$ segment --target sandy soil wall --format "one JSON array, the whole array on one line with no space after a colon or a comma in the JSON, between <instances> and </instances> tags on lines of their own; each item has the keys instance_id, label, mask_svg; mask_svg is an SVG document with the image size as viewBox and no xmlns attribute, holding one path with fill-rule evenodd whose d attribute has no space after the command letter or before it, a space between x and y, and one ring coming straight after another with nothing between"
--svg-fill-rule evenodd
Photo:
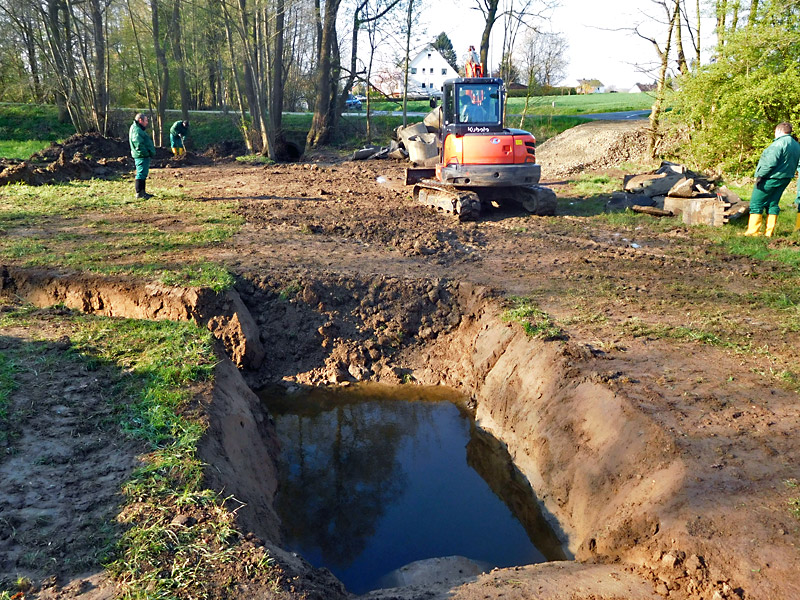
<instances>
[{"instance_id":1,"label":"sandy soil wall","mask_svg":"<svg viewBox=\"0 0 800 600\"><path fill-rule=\"evenodd\" d=\"M258 368L263 360L264 351L256 324L236 291L231 290L218 294L206 289L167 286L156 283L142 283L129 280L87 276L74 276L60 272L0 266L0 294L12 295L40 307L59 304L89 314L140 319L167 320L192 320L207 326L223 344L228 355L238 367Z\"/></svg>"},{"instance_id":2,"label":"sandy soil wall","mask_svg":"<svg viewBox=\"0 0 800 600\"><path fill-rule=\"evenodd\" d=\"M578 559L623 558L637 562L652 558L652 549L661 528L659 510L683 480L684 468L669 438L647 417L633 408L626 397L610 389L592 368L593 359L564 342L545 342L528 337L519 325L502 322L495 304L481 302L481 290L464 285L460 290L465 317L456 332L436 342L424 356L425 368L415 373L424 383L443 383L463 390L475 400L477 424L505 442L516 466L529 481L570 552Z\"/></svg>"}]
</instances>

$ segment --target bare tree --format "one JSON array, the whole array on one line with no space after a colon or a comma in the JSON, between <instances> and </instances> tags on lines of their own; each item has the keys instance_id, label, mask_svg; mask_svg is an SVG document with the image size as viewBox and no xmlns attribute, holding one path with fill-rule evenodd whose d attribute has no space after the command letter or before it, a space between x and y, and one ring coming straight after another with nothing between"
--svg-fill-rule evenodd
<instances>
[{"instance_id":1,"label":"bare tree","mask_svg":"<svg viewBox=\"0 0 800 600\"><path fill-rule=\"evenodd\" d=\"M491 32L496 22L503 17L509 16L513 19L530 26L537 20L543 17L546 13L557 5L557 0L508 0L501 8L499 0L474 0L475 5L473 8L480 11L484 20L484 28L482 32L480 44L480 62L488 70L488 55Z\"/></svg>"},{"instance_id":2,"label":"bare tree","mask_svg":"<svg viewBox=\"0 0 800 600\"><path fill-rule=\"evenodd\" d=\"M321 32L317 70L317 93L312 124L307 137L307 146L312 148L329 143L332 138L335 128L336 95L338 83L338 47L335 25L341 0L324 0L324 13L321 17L320 24Z\"/></svg>"},{"instance_id":3,"label":"bare tree","mask_svg":"<svg viewBox=\"0 0 800 600\"><path fill-rule=\"evenodd\" d=\"M680 15L680 0L674 0L672 9L668 4L668 0L652 0L665 11L668 23L668 31L663 49L655 38L644 34L638 26L633 31L640 37L650 42L653 46L659 60L656 94L649 119L650 123L650 130L649 149L651 156L655 157L658 141L660 137L660 120L663 109L663 104L666 88L666 79L669 62L669 54L671 49L673 32Z\"/></svg>"}]
</instances>

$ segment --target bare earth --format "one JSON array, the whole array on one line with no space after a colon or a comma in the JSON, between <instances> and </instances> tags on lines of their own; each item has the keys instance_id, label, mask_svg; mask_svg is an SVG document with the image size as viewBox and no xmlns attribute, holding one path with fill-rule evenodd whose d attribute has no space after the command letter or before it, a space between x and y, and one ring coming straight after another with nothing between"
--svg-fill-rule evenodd
<instances>
[{"instance_id":1,"label":"bare earth","mask_svg":"<svg viewBox=\"0 0 800 600\"><path fill-rule=\"evenodd\" d=\"M794 583L800 571L800 524L787 505L799 493L788 485L798 477L800 407L796 394L775 375L800 366L798 331L775 324L774 311L758 303L758 294L772 291L758 270L794 276L787 268L728 255L683 227L627 229L569 215L571 203L580 202L566 176L591 169L616 178L622 174L611 162L582 146L571 151L553 142L539 150L545 179L559 195L560 209L557 218L532 217L509 209L498 209L477 223L460 224L452 218L415 205L403 183L403 164L387 161L347 162L320 155L292 165L252 166L229 162L195 166L178 164L151 172L150 190L178 186L200 202L237 200L247 223L235 238L206 253L253 285L241 293L271 346L261 370L245 374L253 386L289 376L302 384L333 381L330 356L312 360L336 335L316 326L298 339L285 337L286 319L271 326L267 312L258 314L259 285L274 288L292 283L359 281L368 289L371 281L424 282L466 284L491 290L490 296L531 296L565 331L572 356L560 363L561 374L573 367L627 402L618 414L599 401L583 405L587 439L628 435L631 447L644 448L642 473L615 471L617 457L598 451L588 469L606 491L663 490L654 524L632 504L627 515L605 515L614 526L571 549L578 560L596 563L584 570L574 565L528 567L485 575L454 593L456 598L581 598L800 599ZM72 509L33 514L12 512L20 532L39 522L39 536L74 518L75 509L99 520L113 503L99 506L96 514L80 509L90 469L59 483ZM98 384L94 374L55 372L27 387L32 395L42 386L65 389L65 399L36 398L51 413L65 412L79 421L81 408L69 403L70 393L91 398ZM26 445L51 470L81 447L57 445L75 430L50 428L45 420L24 435ZM446 368L431 345L429 365L421 353L375 359L374 379L390 380L388 366L403 366L431 380L447 381ZM11 461L0 462L4 484L0 518L32 501L27 486L44 487ZM117 465L104 465L105 494L112 494L118 480L133 465L136 448L121 448ZM701 329L708 326L741 344L713 344L669 334L679 327ZM591 485L585 490L563 489L565 511L592 500ZM616 164L639 158L640 143L616 140ZM1 332L0 344L36 338L36 332ZM624 126L594 123L583 144L590 145L603 132ZM364 323L382 319L391 331L394 316L365 308ZM445 323L452 315L443 309L422 324ZM111 444L99 434L82 444ZM319 308L334 322L337 316L319 300ZM636 430L611 427L626 419ZM54 341L51 352L61 332L41 332ZM14 561L13 549L0 554L5 561ZM745 340L756 351L742 352ZM307 304L318 302L311 291Z\"/></svg>"}]
</instances>

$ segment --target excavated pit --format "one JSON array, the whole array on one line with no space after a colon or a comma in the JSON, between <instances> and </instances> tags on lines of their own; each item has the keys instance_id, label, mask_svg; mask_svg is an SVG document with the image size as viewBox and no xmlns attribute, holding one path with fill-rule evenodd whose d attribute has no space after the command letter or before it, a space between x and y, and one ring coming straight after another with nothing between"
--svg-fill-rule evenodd
<instances>
[{"instance_id":1,"label":"excavated pit","mask_svg":"<svg viewBox=\"0 0 800 600\"><path fill-rule=\"evenodd\" d=\"M489 580L497 590L512 590L516 576L553 591L553 598L579 584L584 597L657 598L655 581L688 597L703 597L729 586L722 562L709 563L694 540L688 539L672 503L684 484L686 470L673 438L598 372L592 354L565 341L546 342L528 337L520 326L500 319L501 305L489 289L441 280L407 280L380 276L363 278L332 275L303 281L280 274L248 276L225 294L155 285L141 287L122 280L71 277L56 273L2 268L0 291L43 307L58 304L96 314L153 319L193 319L208 326L240 370L225 361L218 366L208 431L199 450L208 464L207 483L244 503L236 513L242 529L258 534L288 571L324 590L319 597L344 597L344 589L325 572L312 569L304 559L282 549L280 523L273 506L278 480L276 461L278 448L274 425L252 390L270 383L288 387L348 384L361 381L449 386L465 395L479 431L501 442L509 458L510 480L532 488L567 555L579 561L521 567L504 577L502 568L472 583L457 576L413 581L401 592L373 592L369 598L483 598ZM537 509L527 499L509 495L518 515Z\"/></svg>"},{"instance_id":2,"label":"excavated pit","mask_svg":"<svg viewBox=\"0 0 800 600\"><path fill-rule=\"evenodd\" d=\"M303 555L317 567L328 567L354 594L402 584L413 563L448 560L458 562L465 573L474 575L496 568L566 559L561 543L539 511L535 495L514 467L503 445L475 426L474 419L460 394L440 387L361 384L344 387L286 391L273 386L258 392L274 420L280 445L278 492L275 505L282 523L286 548Z\"/></svg>"}]
</instances>

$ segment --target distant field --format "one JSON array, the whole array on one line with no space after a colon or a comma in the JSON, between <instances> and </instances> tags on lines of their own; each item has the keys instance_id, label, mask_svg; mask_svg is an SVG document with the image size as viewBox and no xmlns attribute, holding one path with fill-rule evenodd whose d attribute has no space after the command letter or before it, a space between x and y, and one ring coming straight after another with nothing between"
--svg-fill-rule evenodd
<instances>
[{"instance_id":1,"label":"distant field","mask_svg":"<svg viewBox=\"0 0 800 600\"><path fill-rule=\"evenodd\" d=\"M24 159L54 142L64 140L74 133L71 123L58 123L56 107L49 105L22 105L0 104L0 158ZM589 96L555 96L556 108L544 98L534 98L536 104L531 106L522 127L534 133L540 142L582 122L580 113L641 109L650 100L643 94L608 94ZM240 117L232 112L227 114L203 111L190 111L191 132L188 147L193 150L201 151L214 144L227 141L242 142ZM362 110L360 114L344 115L340 122L340 132L333 145L342 148L358 148L366 143L366 111ZM305 138L311 124L311 113L284 115L283 126L286 137L301 148L305 146ZM372 115L372 144L387 145L394 129L403 123L401 116ZM114 125L112 135L124 138L136 109L122 109L114 112L112 121ZM506 125L520 128L520 116L525 99L510 99ZM428 101L409 102L409 112L428 112L430 108ZM166 116L167 125L180 118L180 111L168 110ZM395 103L384 103L387 110L396 109ZM410 117L408 122L413 123L420 117Z\"/></svg>"},{"instance_id":2,"label":"distant field","mask_svg":"<svg viewBox=\"0 0 800 600\"><path fill-rule=\"evenodd\" d=\"M565 96L537 96L531 97L527 114L559 115L563 116L622 111L649 109L653 102L652 95L645 93L611 93L607 94L596 94ZM507 114L521 114L525 104L525 98L507 98ZM370 109L384 111L402 111L402 102L384 102L374 102ZM430 110L429 101L408 101L408 112L426 112Z\"/></svg>"},{"instance_id":3,"label":"distant field","mask_svg":"<svg viewBox=\"0 0 800 600\"><path fill-rule=\"evenodd\" d=\"M645 93L607 93L566 96L553 96L531 97L528 109L528 114L561 115L575 115L649 109L654 101L652 95ZM507 102L507 114L521 114L525 104L525 98L509 98Z\"/></svg>"}]
</instances>

